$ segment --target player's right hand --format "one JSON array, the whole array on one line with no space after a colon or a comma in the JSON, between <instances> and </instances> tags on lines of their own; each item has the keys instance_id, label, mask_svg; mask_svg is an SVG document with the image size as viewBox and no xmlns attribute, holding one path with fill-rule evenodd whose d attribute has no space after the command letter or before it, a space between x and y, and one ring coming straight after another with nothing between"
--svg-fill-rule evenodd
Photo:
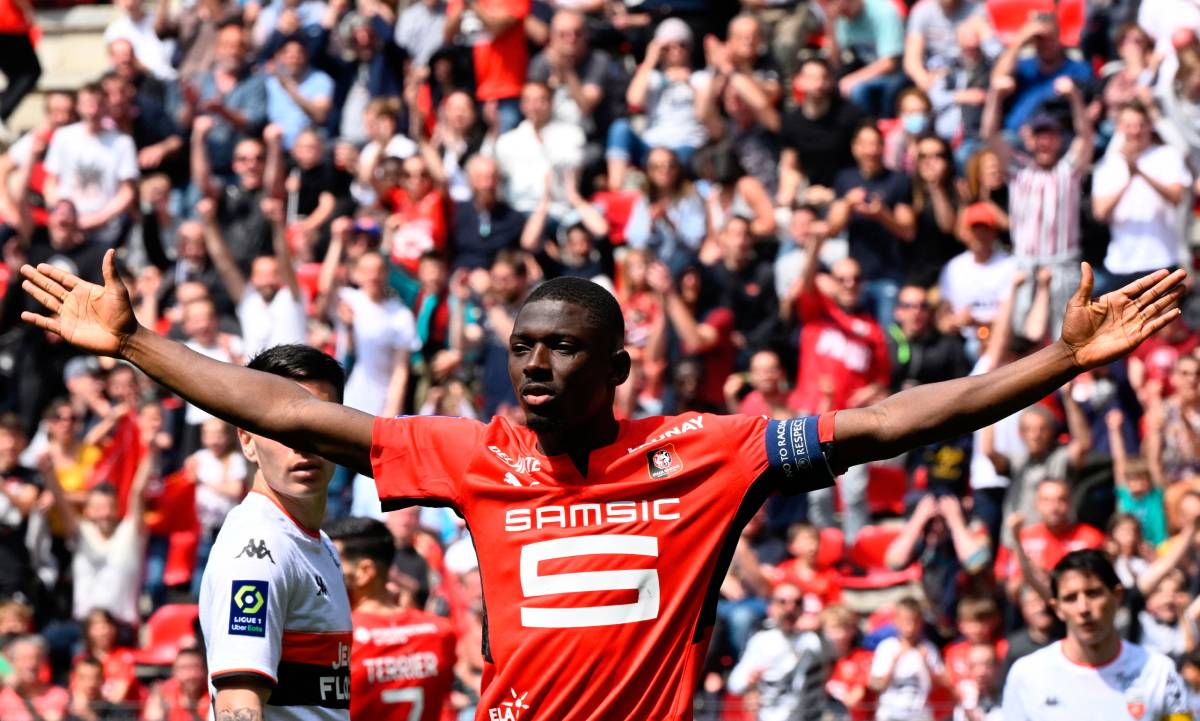
<instances>
[{"instance_id":1,"label":"player's right hand","mask_svg":"<svg viewBox=\"0 0 1200 721\"><path fill-rule=\"evenodd\" d=\"M20 271L23 277L22 288L49 311L50 315L22 312L22 320L61 337L76 346L99 355L118 356L124 343L138 328L127 289L117 275L115 267L115 250L106 251L103 261L104 286L86 281L64 270L44 263L35 268L29 265L22 266Z\"/></svg>"}]
</instances>

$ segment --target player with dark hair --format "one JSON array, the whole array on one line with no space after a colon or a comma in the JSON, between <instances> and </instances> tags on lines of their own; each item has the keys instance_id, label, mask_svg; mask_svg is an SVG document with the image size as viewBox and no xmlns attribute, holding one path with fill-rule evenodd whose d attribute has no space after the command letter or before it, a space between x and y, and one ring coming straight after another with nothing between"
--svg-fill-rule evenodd
<instances>
[{"instance_id":1,"label":"player with dark hair","mask_svg":"<svg viewBox=\"0 0 1200 721\"><path fill-rule=\"evenodd\" d=\"M210 691L217 721L267 718L300 721L349 721L349 657L351 645L351 611L333 544L319 529L325 514L328 487L334 468L328 460L240 427L237 434L245 457L258 466L250 493L229 513L216 538L201 583L199 606L208 659ZM334 404L341 400L346 376L338 363L323 352L304 345L282 345L264 351L252 359L247 367L285 383L294 394ZM245 406L267 401L231 385L229 389Z\"/></svg>"},{"instance_id":2,"label":"player with dark hair","mask_svg":"<svg viewBox=\"0 0 1200 721\"><path fill-rule=\"evenodd\" d=\"M1110 561L1101 550L1089 549L1068 553L1053 569L1050 581L1053 610L1066 625L1067 637L1018 660L1011 669L1004 687L1002 716L1007 721L1035 721L1083 717L1093 721L1183 721L1192 719L1184 685L1170 658L1121 639L1114 622L1125 592Z\"/></svg>"},{"instance_id":3,"label":"player with dark hair","mask_svg":"<svg viewBox=\"0 0 1200 721\"><path fill-rule=\"evenodd\" d=\"M690 718L692 696L711 632L719 588L741 530L770 492L799 493L828 486L846 468L988 425L1039 400L1081 372L1117 360L1177 316L1184 271L1160 271L1093 301L1090 266L1068 308L1059 342L987 374L915 387L869 407L783 421L696 413L619 422L612 411L616 388L628 379L631 360L622 345L616 300L583 290L578 281L554 279L522 306L509 339L509 375L527 418L527 428L497 417L487 424L464 419L429 417L377 418L315 398L287 380L205 358L138 325L109 253L105 260L105 285L95 285L49 265L23 266L24 286L51 314L22 314L25 320L91 352L122 357L199 407L250 431L374 476L385 510L414 504L452 507L466 519L477 547L486 608L484 681L477 719L556 721Z\"/></svg>"},{"instance_id":4,"label":"player with dark hair","mask_svg":"<svg viewBox=\"0 0 1200 721\"><path fill-rule=\"evenodd\" d=\"M436 721L441 718L452 688L457 657L455 634L448 620L417 609L399 607L386 588L389 571L396 553L395 540L384 523L370 518L352 517L331 522L325 529L339 552L345 584L353 611L353 644L351 654L351 718L356 719L395 719L399 721Z\"/></svg>"}]
</instances>

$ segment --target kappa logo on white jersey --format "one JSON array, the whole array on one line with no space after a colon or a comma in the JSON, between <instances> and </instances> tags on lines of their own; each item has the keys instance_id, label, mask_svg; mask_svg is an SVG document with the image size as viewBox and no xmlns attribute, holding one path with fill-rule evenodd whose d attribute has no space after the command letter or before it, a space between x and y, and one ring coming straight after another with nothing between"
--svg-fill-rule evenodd
<instances>
[{"instance_id":1,"label":"kappa logo on white jersey","mask_svg":"<svg viewBox=\"0 0 1200 721\"><path fill-rule=\"evenodd\" d=\"M519 721L522 717L523 712L530 708L529 704L525 703L528 692L518 695L514 688L510 688L511 698L500 703L498 707L489 708L488 717L489 721Z\"/></svg>"}]
</instances>

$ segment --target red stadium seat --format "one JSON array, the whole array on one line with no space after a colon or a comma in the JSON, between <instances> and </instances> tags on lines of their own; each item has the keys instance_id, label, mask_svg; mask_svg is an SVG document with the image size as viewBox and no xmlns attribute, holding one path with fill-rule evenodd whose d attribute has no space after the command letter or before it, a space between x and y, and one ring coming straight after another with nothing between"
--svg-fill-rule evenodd
<instances>
[{"instance_id":1,"label":"red stadium seat","mask_svg":"<svg viewBox=\"0 0 1200 721\"><path fill-rule=\"evenodd\" d=\"M870 464L869 469L869 476L867 492L868 511L873 515L886 514L898 516L904 515L905 505L904 500L908 490L908 478L906 469L901 466L882 464Z\"/></svg>"},{"instance_id":2,"label":"red stadium seat","mask_svg":"<svg viewBox=\"0 0 1200 721\"><path fill-rule=\"evenodd\" d=\"M842 562L845 556L845 541L843 532L840 528L830 527L821 529L819 545L816 561L817 568L824 569L836 566Z\"/></svg>"},{"instance_id":3,"label":"red stadium seat","mask_svg":"<svg viewBox=\"0 0 1200 721\"><path fill-rule=\"evenodd\" d=\"M144 627L145 639L143 646L136 653L137 664L162 666L171 664L181 648L194 645L196 641L194 624L198 617L198 606L194 604L169 604L161 607L148 619Z\"/></svg>"},{"instance_id":4,"label":"red stadium seat","mask_svg":"<svg viewBox=\"0 0 1200 721\"><path fill-rule=\"evenodd\" d=\"M889 603L881 606L871 613L865 623L865 629L867 634L872 634L893 622L895 613L895 606Z\"/></svg>"},{"instance_id":5,"label":"red stadium seat","mask_svg":"<svg viewBox=\"0 0 1200 721\"><path fill-rule=\"evenodd\" d=\"M840 580L842 588L853 590L868 590L886 588L907 583L919 578L921 573L920 565L914 563L906 569L897 571L888 567L884 560L888 547L900 532L900 527L868 526L861 530L849 550L848 559L851 565L864 572L864 575L843 575Z\"/></svg>"}]
</instances>

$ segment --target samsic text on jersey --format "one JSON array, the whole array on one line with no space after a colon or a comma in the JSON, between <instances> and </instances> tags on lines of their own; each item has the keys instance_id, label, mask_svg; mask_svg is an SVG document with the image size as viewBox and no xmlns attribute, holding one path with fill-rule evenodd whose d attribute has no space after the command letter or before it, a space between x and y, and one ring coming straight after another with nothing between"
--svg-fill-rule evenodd
<instances>
[{"instance_id":1,"label":"samsic text on jersey","mask_svg":"<svg viewBox=\"0 0 1200 721\"><path fill-rule=\"evenodd\" d=\"M621 422L617 441L590 454L588 477L583 477L567 457L540 454L533 431L497 418L487 425L463 419L420 417L375 420L372 449L374 477L385 509L414 504L451 506L467 520L478 554L487 616L484 653L488 663L476 719L488 721L670 721L691 719L691 696L710 635L718 590L742 528L771 491L802 492L831 485L834 480L820 443L832 440L832 416L769 422L762 417L689 414Z\"/></svg>"},{"instance_id":2,"label":"samsic text on jersey","mask_svg":"<svg viewBox=\"0 0 1200 721\"><path fill-rule=\"evenodd\" d=\"M207 648L210 694L216 700L214 680L226 677L252 675L267 679L272 687L264 715L265 721L345 721L349 720L351 627L351 611L336 550L327 536L303 529L263 493L251 492L227 517L215 541L203 578L199 601L201 625Z\"/></svg>"},{"instance_id":3,"label":"samsic text on jersey","mask_svg":"<svg viewBox=\"0 0 1200 721\"><path fill-rule=\"evenodd\" d=\"M351 719L391 719L415 721L439 721L451 690L456 659L456 636L447 619L413 609L400 609L391 613L381 614L358 611L353 613L353 646L351 652Z\"/></svg>"}]
</instances>

